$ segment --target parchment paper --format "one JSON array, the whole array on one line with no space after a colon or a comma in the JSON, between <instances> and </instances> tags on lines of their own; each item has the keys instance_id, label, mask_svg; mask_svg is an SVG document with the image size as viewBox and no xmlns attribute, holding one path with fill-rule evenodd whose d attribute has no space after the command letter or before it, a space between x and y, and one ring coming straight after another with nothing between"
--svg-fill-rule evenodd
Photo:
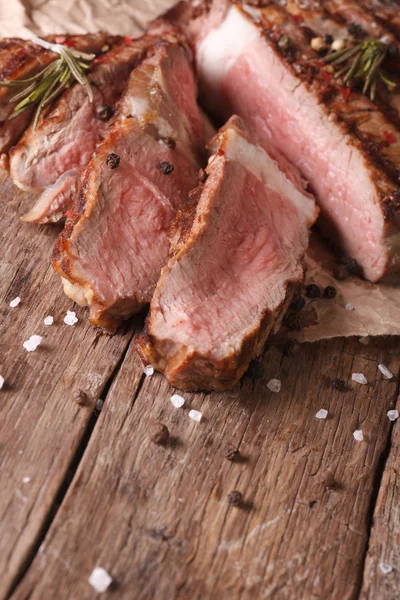
<instances>
[{"instance_id":1,"label":"parchment paper","mask_svg":"<svg viewBox=\"0 0 400 600\"><path fill-rule=\"evenodd\" d=\"M335 300L320 300L310 301L305 309L312 317L308 326L299 331L287 331L286 335L296 338L300 341L310 341L341 336L367 336L400 334L400 275L391 276L377 286L354 277L342 282L335 281L332 274L335 261L334 256L328 248L317 236L313 236L310 248L306 258L307 268L307 282L314 282L324 286L333 285L337 288L338 294ZM29 37L33 34L40 35L52 33L76 33L93 32L101 29L125 35L138 34L145 26L146 22L174 4L176 0L0 0L0 37L13 36ZM354 310L348 310L344 307L350 304L354 306Z\"/></svg>"}]
</instances>

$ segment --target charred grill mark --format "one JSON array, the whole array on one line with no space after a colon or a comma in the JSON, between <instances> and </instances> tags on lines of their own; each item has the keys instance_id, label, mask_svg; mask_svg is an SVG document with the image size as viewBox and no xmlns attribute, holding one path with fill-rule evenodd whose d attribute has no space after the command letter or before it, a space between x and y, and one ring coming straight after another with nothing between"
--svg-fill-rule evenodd
<instances>
[{"instance_id":1,"label":"charred grill mark","mask_svg":"<svg viewBox=\"0 0 400 600\"><path fill-rule=\"evenodd\" d=\"M349 33L355 37L361 36L360 38L366 34L375 37L380 37L386 34L393 38L393 31L386 26L388 25L379 21L376 17L375 13L368 9L365 2L359 2L359 0L321 0L321 3L330 15L339 15L348 26L351 26ZM357 25L359 27L358 36L356 29ZM351 31L354 31L356 35L352 34Z\"/></svg>"},{"instance_id":2,"label":"charred grill mark","mask_svg":"<svg viewBox=\"0 0 400 600\"><path fill-rule=\"evenodd\" d=\"M383 200L381 204L384 217L385 221L389 222L396 220L400 218L400 191L394 191L393 194L387 197Z\"/></svg>"},{"instance_id":3,"label":"charred grill mark","mask_svg":"<svg viewBox=\"0 0 400 600\"><path fill-rule=\"evenodd\" d=\"M361 130L360 125L365 124L370 119L374 119L374 114L379 112L383 115L387 122L388 129L396 129L396 138L400 143L400 113L383 99L382 93L374 104L358 90L354 88L351 92L352 97L360 101L354 110L348 96L350 92L348 88L343 88L334 77L334 73L329 73L322 67L316 68L315 64L318 54L311 49L307 29L307 23L312 15L320 17L328 15L329 20L331 16L327 11L316 9L312 11L299 8L297 1L294 13L288 11L288 7L293 9L293 3L288 3L286 9L277 4L269 5L262 10L262 18L261 23L264 36L271 42L286 62L291 64L296 76L302 81L312 86L313 91L330 112L330 116L345 127L347 131L359 140L361 149L374 166L378 166L396 185L400 185L400 155L396 156L395 149L391 150L383 137L377 141L376 136ZM288 58L279 46L279 40L283 36L290 37L292 46L297 48L297 62ZM298 20L300 14L302 20L299 25ZM400 107L400 91L398 95ZM372 125L371 131L375 130Z\"/></svg>"},{"instance_id":4,"label":"charred grill mark","mask_svg":"<svg viewBox=\"0 0 400 600\"><path fill-rule=\"evenodd\" d=\"M400 7L396 9L393 7L388 9L375 7L370 2L361 0L360 5L374 20L389 32L393 34L396 38L396 39L400 41ZM393 17L393 9L396 10L395 18L396 16L397 18L394 22ZM387 10L386 14L384 13Z\"/></svg>"}]
</instances>

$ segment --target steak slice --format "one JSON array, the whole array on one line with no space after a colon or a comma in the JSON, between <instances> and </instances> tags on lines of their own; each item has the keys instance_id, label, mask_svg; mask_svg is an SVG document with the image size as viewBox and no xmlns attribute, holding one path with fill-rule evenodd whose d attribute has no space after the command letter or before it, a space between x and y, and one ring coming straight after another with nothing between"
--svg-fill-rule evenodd
<instances>
[{"instance_id":1,"label":"steak slice","mask_svg":"<svg viewBox=\"0 0 400 600\"><path fill-rule=\"evenodd\" d=\"M220 0L192 5L192 18L185 24L195 48L202 97L210 109L224 118L234 113L239 114L292 161L309 181L321 207L320 226L324 233L359 263L366 278L377 282L385 273L400 269L400 133L397 114L385 107L384 97L374 104L356 88L350 91L341 87L320 61L319 55L311 48L307 28L301 26L301 20L291 15L278 3L262 1L262 8ZM179 15L179 5L172 14L172 19L188 19L188 5Z\"/></svg>"},{"instance_id":2,"label":"steak slice","mask_svg":"<svg viewBox=\"0 0 400 600\"><path fill-rule=\"evenodd\" d=\"M83 86L76 84L69 89L50 107L41 114L36 130L31 124L19 142L10 152L10 174L17 186L26 191L34 192L39 196L34 206L22 219L28 222L46 223L60 220L71 207L78 188L81 173L90 160L98 142L104 138L107 128L107 122L112 114L113 108L123 91L131 71L143 57L151 39L144 37L135 40L128 39L117 44L107 53L95 60L89 76L95 98L91 102Z\"/></svg>"},{"instance_id":3,"label":"steak slice","mask_svg":"<svg viewBox=\"0 0 400 600\"><path fill-rule=\"evenodd\" d=\"M251 360L260 353L270 332L277 329L296 289L303 281L302 258L308 245L309 229L316 219L317 211L313 198L304 191L302 182L294 168L275 154L270 153L257 142L241 119L233 116L209 145L213 155L206 170L208 177L190 196L192 207L184 209L178 216L172 243L172 256L163 270L152 300L144 332L138 343L138 349L144 361L163 373L173 386L185 390L211 389L220 390L232 387L246 371Z\"/></svg>"},{"instance_id":4,"label":"steak slice","mask_svg":"<svg viewBox=\"0 0 400 600\"><path fill-rule=\"evenodd\" d=\"M46 50L30 41L17 38L7 38L0 41L0 81L14 81L31 77L57 58L57 54ZM0 86L0 154L6 152L12 145L16 143L23 132L30 123L33 111L29 109L14 119L8 120L17 103L9 101L17 93L18 88ZM46 40L57 43L64 44L77 50L98 55L105 51L117 37L103 32L95 33L97 34L49 36Z\"/></svg>"},{"instance_id":5,"label":"steak slice","mask_svg":"<svg viewBox=\"0 0 400 600\"><path fill-rule=\"evenodd\" d=\"M178 209L186 200L188 191L196 185L201 153L203 152L203 125L196 103L196 85L188 50L169 36L170 42L161 42L155 45L153 56L145 59L133 72L119 106L117 117L84 174L77 205L58 241L53 262L54 269L62 276L65 292L79 304L90 306L90 322L114 331L120 322L149 303L162 267L167 262L169 245L168 231Z\"/></svg>"}]
</instances>

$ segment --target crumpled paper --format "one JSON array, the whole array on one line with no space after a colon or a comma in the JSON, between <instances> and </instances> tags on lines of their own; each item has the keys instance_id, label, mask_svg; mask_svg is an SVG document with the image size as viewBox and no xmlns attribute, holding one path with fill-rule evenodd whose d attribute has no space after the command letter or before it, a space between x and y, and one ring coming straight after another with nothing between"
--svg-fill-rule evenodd
<instances>
[{"instance_id":1,"label":"crumpled paper","mask_svg":"<svg viewBox=\"0 0 400 600\"><path fill-rule=\"evenodd\" d=\"M307 271L307 283L316 283L322 286L333 285L337 290L337 297L333 300L318 299L309 301L305 309L306 313L311 316L308 325L299 331L283 330L282 334L303 341L313 341L335 337L357 336L400 335L400 274L388 277L379 284L372 284L353 277L341 282L335 280L332 273L335 262L335 257L326 244L313 234L309 250L306 257ZM0 0L0 33L1 37L12 36L29 37L33 34L42 35L53 33L80 33L106 30L115 34L130 35L139 34L144 28L147 22L173 5L176 0ZM353 308L348 310L350 304Z\"/></svg>"}]
</instances>

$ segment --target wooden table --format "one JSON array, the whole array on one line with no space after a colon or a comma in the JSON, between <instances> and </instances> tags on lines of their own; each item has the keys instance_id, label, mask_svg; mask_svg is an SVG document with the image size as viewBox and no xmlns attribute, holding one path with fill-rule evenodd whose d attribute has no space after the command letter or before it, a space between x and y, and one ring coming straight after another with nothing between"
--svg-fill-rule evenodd
<instances>
[{"instance_id":1,"label":"wooden table","mask_svg":"<svg viewBox=\"0 0 400 600\"><path fill-rule=\"evenodd\" d=\"M102 566L113 576L113 585L103 596L118 599L316 599L393 599L400 598L399 425L391 423L385 413L396 406L400 352L399 339L374 340L364 346L356 338L302 345L295 356L278 347L268 346L262 359L264 377L256 379L246 376L237 388L224 394L185 394L185 408L175 409L169 400L173 391L161 374L146 378L134 349L134 338L141 325L139 318L112 338L87 325L85 311L72 306L48 264L57 231L54 227L27 226L18 221L24 199L5 181L2 185L0 374L7 380L0 394L0 599L79 600L98 597L87 581L94 567ZM148 435L152 422L166 423L173 438L167 446L157 446ZM42 346L30 354L21 345L33 334L43 335ZM227 494L235 489L243 493L245 503L239 508L228 504ZM67 309L75 309L80 320L74 328L62 323ZM366 387L350 381L352 372L364 372L369 382ZM274 376L282 381L281 393L272 393L265 384ZM230 444L240 448L240 460L231 463L226 456ZM376 367L384 362L397 376L386 381ZM187 418L190 407L201 411L204 419L198 424ZM346 391L334 390L332 380L337 377L347 380ZM324 485L322 472L329 471L335 479L333 489ZM327 421L314 418L320 407L329 410ZM355 429L362 429L365 440L359 443L352 437ZM23 300L12 310L8 303L18 295ZM54 325L45 327L43 318L54 315ZM394 569L384 575L380 564L387 563ZM85 391L88 400L82 404L78 391Z\"/></svg>"}]
</instances>

